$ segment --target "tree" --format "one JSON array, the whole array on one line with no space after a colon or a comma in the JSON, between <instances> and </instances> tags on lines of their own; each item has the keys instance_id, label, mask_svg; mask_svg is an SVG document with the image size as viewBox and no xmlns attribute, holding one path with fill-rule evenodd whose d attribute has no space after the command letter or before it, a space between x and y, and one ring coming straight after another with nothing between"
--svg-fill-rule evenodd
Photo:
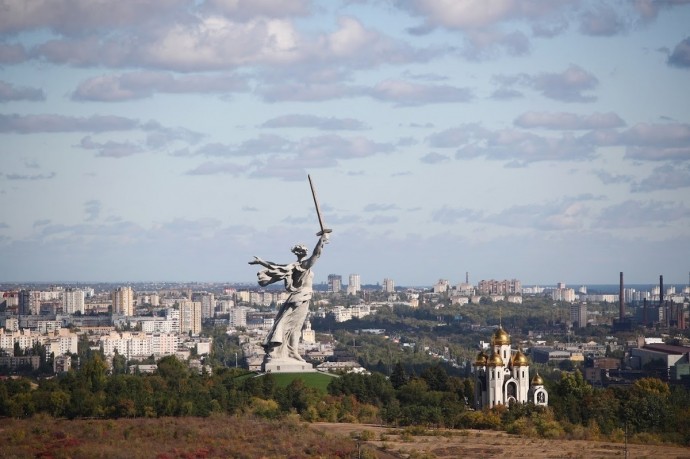
<instances>
[{"instance_id":1,"label":"tree","mask_svg":"<svg viewBox=\"0 0 690 459\"><path fill-rule=\"evenodd\" d=\"M405 384L408 380L408 376L403 365L398 361L394 367L390 377L390 381L394 389L398 389Z\"/></svg>"}]
</instances>

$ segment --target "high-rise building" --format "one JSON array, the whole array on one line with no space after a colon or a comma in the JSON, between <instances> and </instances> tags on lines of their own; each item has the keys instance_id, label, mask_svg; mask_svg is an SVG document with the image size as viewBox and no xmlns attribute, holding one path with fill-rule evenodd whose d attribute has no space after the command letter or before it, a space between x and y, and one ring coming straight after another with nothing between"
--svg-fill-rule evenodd
<instances>
[{"instance_id":1,"label":"high-rise building","mask_svg":"<svg viewBox=\"0 0 690 459\"><path fill-rule=\"evenodd\" d=\"M578 328L582 328L586 327L587 323L587 307L586 303L573 303L570 307L570 319L574 326L576 325Z\"/></svg>"},{"instance_id":2,"label":"high-rise building","mask_svg":"<svg viewBox=\"0 0 690 459\"><path fill-rule=\"evenodd\" d=\"M32 314L31 301L32 296L30 290L23 289L19 291L18 296L18 313L23 316Z\"/></svg>"},{"instance_id":3,"label":"high-rise building","mask_svg":"<svg viewBox=\"0 0 690 459\"><path fill-rule=\"evenodd\" d=\"M388 278L384 278L383 283L383 291L387 293L394 293L395 291L395 284L393 280L393 279Z\"/></svg>"},{"instance_id":4,"label":"high-rise building","mask_svg":"<svg viewBox=\"0 0 690 459\"><path fill-rule=\"evenodd\" d=\"M330 274L329 276L328 274L328 291L334 293L338 293L341 291L342 285L342 276L334 274Z\"/></svg>"},{"instance_id":5,"label":"high-rise building","mask_svg":"<svg viewBox=\"0 0 690 459\"><path fill-rule=\"evenodd\" d=\"M200 296L199 300L201 303L201 316L202 320L214 317L216 304L215 303L215 295L212 293L205 293Z\"/></svg>"},{"instance_id":6,"label":"high-rise building","mask_svg":"<svg viewBox=\"0 0 690 459\"><path fill-rule=\"evenodd\" d=\"M189 333L190 331L194 335L198 335L201 331L201 311L202 305L199 301L181 300L179 303L180 319L180 333Z\"/></svg>"},{"instance_id":7,"label":"high-rise building","mask_svg":"<svg viewBox=\"0 0 690 459\"><path fill-rule=\"evenodd\" d=\"M134 316L134 297L132 288L127 286L128 287L118 287L112 294L113 305L112 310L113 314L117 314L127 316Z\"/></svg>"},{"instance_id":8,"label":"high-rise building","mask_svg":"<svg viewBox=\"0 0 690 459\"><path fill-rule=\"evenodd\" d=\"M361 290L361 284L360 275L358 274L350 274L349 277L347 292L348 294L355 295Z\"/></svg>"},{"instance_id":9,"label":"high-rise building","mask_svg":"<svg viewBox=\"0 0 690 459\"><path fill-rule=\"evenodd\" d=\"M247 308L243 307L233 307L229 312L229 325L236 327L247 327Z\"/></svg>"},{"instance_id":10,"label":"high-rise building","mask_svg":"<svg viewBox=\"0 0 690 459\"><path fill-rule=\"evenodd\" d=\"M83 314L85 309L85 302L84 304L85 295L84 291L79 289L67 288L63 293L63 312L67 314L73 314L78 312Z\"/></svg>"}]
</instances>

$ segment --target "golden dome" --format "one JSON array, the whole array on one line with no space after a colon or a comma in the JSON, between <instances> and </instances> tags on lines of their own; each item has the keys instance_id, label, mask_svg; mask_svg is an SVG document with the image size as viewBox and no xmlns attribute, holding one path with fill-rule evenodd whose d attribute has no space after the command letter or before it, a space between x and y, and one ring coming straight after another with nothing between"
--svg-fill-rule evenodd
<instances>
[{"instance_id":1,"label":"golden dome","mask_svg":"<svg viewBox=\"0 0 690 459\"><path fill-rule=\"evenodd\" d=\"M531 383L532 386L540 385L544 385L544 381L542 377L537 373L532 380Z\"/></svg>"},{"instance_id":2,"label":"golden dome","mask_svg":"<svg viewBox=\"0 0 690 459\"><path fill-rule=\"evenodd\" d=\"M480 366L486 366L487 362L487 355L482 351L480 352L479 352L476 358L475 365L475 366L479 367Z\"/></svg>"},{"instance_id":3,"label":"golden dome","mask_svg":"<svg viewBox=\"0 0 690 459\"><path fill-rule=\"evenodd\" d=\"M529 362L526 356L520 351L522 350L518 350L512 359L512 365L515 366L529 366Z\"/></svg>"},{"instance_id":4,"label":"golden dome","mask_svg":"<svg viewBox=\"0 0 690 459\"><path fill-rule=\"evenodd\" d=\"M493 367L503 366L503 361L499 354L493 351L487 361L487 366L495 366Z\"/></svg>"},{"instance_id":5,"label":"golden dome","mask_svg":"<svg viewBox=\"0 0 690 459\"><path fill-rule=\"evenodd\" d=\"M491 341L492 345L510 345L510 337L508 333L500 326L493 335Z\"/></svg>"}]
</instances>

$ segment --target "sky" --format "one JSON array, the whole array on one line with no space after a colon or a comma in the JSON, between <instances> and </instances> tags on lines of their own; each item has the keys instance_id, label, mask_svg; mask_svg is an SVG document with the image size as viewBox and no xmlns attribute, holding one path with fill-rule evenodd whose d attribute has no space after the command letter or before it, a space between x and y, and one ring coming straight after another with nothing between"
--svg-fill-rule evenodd
<instances>
[{"instance_id":1,"label":"sky","mask_svg":"<svg viewBox=\"0 0 690 459\"><path fill-rule=\"evenodd\" d=\"M398 286L424 286L445 278L453 284L484 279L520 279L524 285L616 284L622 271L627 283L687 283L690 270L690 0L83 0L0 0L0 282L188 281L256 282L256 266L247 265L254 255L279 263L293 262L292 245L315 246L319 225L307 175L313 179L325 226L334 230L315 267L315 283L325 282L329 274L360 274L362 284L377 284L390 277Z\"/></svg>"}]
</instances>

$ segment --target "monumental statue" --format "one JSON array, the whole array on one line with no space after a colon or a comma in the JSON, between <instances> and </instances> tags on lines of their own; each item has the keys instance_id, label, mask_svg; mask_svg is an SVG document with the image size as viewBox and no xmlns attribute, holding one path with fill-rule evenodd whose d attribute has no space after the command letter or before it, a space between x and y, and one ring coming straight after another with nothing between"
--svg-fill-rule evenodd
<instances>
[{"instance_id":1,"label":"monumental statue","mask_svg":"<svg viewBox=\"0 0 690 459\"><path fill-rule=\"evenodd\" d=\"M295 262L287 264L279 264L256 257L248 264L263 266L265 269L257 273L259 285L266 286L279 281L283 281L288 296L286 300L281 306L274 320L274 324L264 341L263 346L266 354L263 362L262 371L269 372L313 371L313 367L305 362L298 352L298 346L302 329L308 314L310 301L312 297L313 273L311 269L321 254L324 246L328 241L328 236L331 230L325 228L311 177L309 177L311 189L321 230L317 234L319 239L310 256L307 248L303 245L296 245L290 250L298 258Z\"/></svg>"}]
</instances>

